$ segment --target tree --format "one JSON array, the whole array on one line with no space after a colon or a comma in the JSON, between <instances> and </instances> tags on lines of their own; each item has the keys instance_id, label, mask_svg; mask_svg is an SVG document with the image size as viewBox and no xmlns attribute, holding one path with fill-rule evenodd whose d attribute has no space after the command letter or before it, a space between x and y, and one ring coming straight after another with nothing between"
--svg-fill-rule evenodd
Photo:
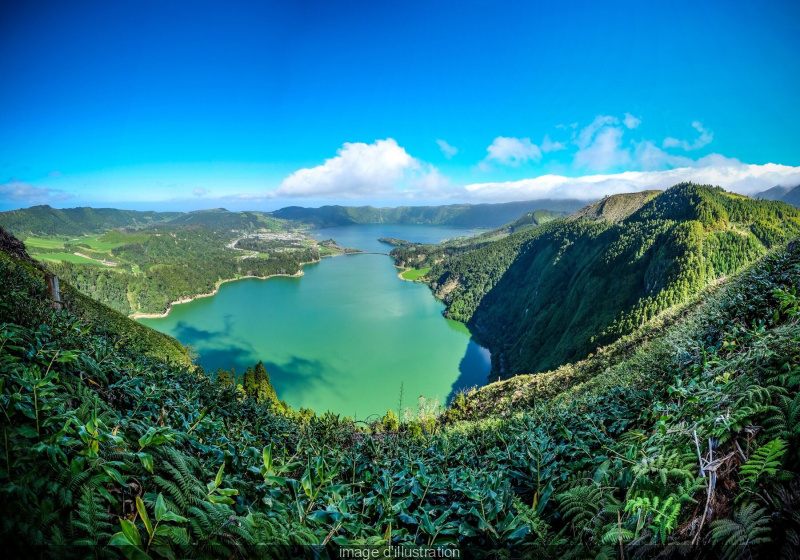
<instances>
[{"instance_id":1,"label":"tree","mask_svg":"<svg viewBox=\"0 0 800 560\"><path fill-rule=\"evenodd\" d=\"M233 387L233 380L229 371L219 368L216 373L215 380L218 386L223 387Z\"/></svg>"},{"instance_id":2,"label":"tree","mask_svg":"<svg viewBox=\"0 0 800 560\"><path fill-rule=\"evenodd\" d=\"M255 373L252 367L248 367L246 371L243 376L242 384L245 391L248 396L253 397L257 397L258 391L258 385L256 380Z\"/></svg>"},{"instance_id":3,"label":"tree","mask_svg":"<svg viewBox=\"0 0 800 560\"><path fill-rule=\"evenodd\" d=\"M268 401L277 402L277 396L275 391L271 384L269 375L262 361L260 361L255 365L254 375L257 392L256 394L259 401Z\"/></svg>"}]
</instances>

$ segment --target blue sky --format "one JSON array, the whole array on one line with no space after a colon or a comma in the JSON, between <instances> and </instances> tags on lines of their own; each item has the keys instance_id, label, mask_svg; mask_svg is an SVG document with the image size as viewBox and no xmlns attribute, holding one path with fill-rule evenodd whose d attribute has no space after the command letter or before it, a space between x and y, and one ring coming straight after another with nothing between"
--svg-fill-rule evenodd
<instances>
[{"instance_id":1,"label":"blue sky","mask_svg":"<svg viewBox=\"0 0 800 560\"><path fill-rule=\"evenodd\" d=\"M796 32L800 2L688 2L266 2L5 2L0 10L0 187L0 211L44 202L61 208L82 205L185 210L209 207L273 209L292 204L312 206L328 203L384 205L515 200L544 197L594 198L618 192L665 186L689 178L750 194L777 184L800 184L800 37Z\"/></svg>"}]
</instances>

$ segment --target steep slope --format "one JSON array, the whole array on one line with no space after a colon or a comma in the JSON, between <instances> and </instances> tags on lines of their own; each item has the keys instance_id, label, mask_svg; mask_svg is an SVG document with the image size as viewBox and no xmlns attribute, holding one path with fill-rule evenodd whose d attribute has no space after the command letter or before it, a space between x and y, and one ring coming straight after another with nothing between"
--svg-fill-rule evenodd
<instances>
[{"instance_id":1,"label":"steep slope","mask_svg":"<svg viewBox=\"0 0 800 560\"><path fill-rule=\"evenodd\" d=\"M648 190L639 192L609 196L605 197L601 200L586 206L569 216L568 220L586 219L596 221L606 220L613 222L620 222L629 216L640 208L647 202L662 192L657 190Z\"/></svg>"},{"instance_id":2,"label":"steep slope","mask_svg":"<svg viewBox=\"0 0 800 560\"><path fill-rule=\"evenodd\" d=\"M437 296L447 303L446 316L468 323L493 355L493 378L545 371L586 357L589 353L629 332L671 306L682 302L716 279L732 273L763 255L766 250L800 232L800 210L780 202L757 201L711 187L683 184L653 197L621 222L588 219L560 220L445 259L433 267L427 277ZM583 213L594 216L602 214L596 205Z\"/></svg>"},{"instance_id":3,"label":"steep slope","mask_svg":"<svg viewBox=\"0 0 800 560\"><path fill-rule=\"evenodd\" d=\"M425 206L388 208L337 206L323 206L319 208L288 207L272 212L273 217L305 223L317 227L330 227L353 224L380 223L404 223L446 225L461 227L494 228L510 222L529 212L541 209L570 213L584 204L578 200L536 200L531 201L490 204L462 204L438 206Z\"/></svg>"},{"instance_id":4,"label":"steep slope","mask_svg":"<svg viewBox=\"0 0 800 560\"><path fill-rule=\"evenodd\" d=\"M277 413L272 402L260 402L184 366L144 356L139 350L120 344L119 332L95 328L72 314L50 308L39 273L27 260L0 252L0 402L3 406L0 482L4 511L0 524L0 544L6 557L250 558L351 557L342 547L399 546L422 558L431 546L447 548L448 557L470 557L550 558L653 557L661 553L697 558L792 558L800 531L798 474L800 470L800 344L800 303L800 250L772 254L664 331L658 326L630 342L636 349L610 349L591 362L555 372L543 387L533 378L509 391L510 381L458 400L443 424L426 412L408 423L388 414L383 421L362 429L333 415L300 418ZM497 404L496 415L487 412L489 400Z\"/></svg>"},{"instance_id":5,"label":"steep slope","mask_svg":"<svg viewBox=\"0 0 800 560\"><path fill-rule=\"evenodd\" d=\"M82 294L72 286L62 280L59 291L62 306L72 317L91 325L100 332L114 332L119 338L117 344L153 358L187 366L192 363L188 350L173 338L129 319L124 315ZM0 255L4 260L4 266L20 270L26 276L26 282L42 284L47 271L43 266L28 255L23 244L0 227ZM26 305L21 300L15 312L4 308L3 313L13 322L18 322L20 316L35 308L36 304ZM4 284L4 289L10 290L14 287Z\"/></svg>"}]
</instances>

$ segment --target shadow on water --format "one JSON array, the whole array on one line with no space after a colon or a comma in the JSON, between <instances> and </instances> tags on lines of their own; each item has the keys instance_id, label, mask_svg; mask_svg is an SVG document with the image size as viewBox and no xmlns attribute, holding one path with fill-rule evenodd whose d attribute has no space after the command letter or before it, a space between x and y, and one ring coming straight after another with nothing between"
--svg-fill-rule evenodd
<instances>
[{"instance_id":1,"label":"shadow on water","mask_svg":"<svg viewBox=\"0 0 800 560\"><path fill-rule=\"evenodd\" d=\"M252 359L252 350L247 348L231 346L224 349L205 349L198 360L207 374L211 375L215 373L217 369L221 368L229 371L234 366L237 376L241 376L248 366L254 366L255 364Z\"/></svg>"},{"instance_id":2,"label":"shadow on water","mask_svg":"<svg viewBox=\"0 0 800 560\"><path fill-rule=\"evenodd\" d=\"M292 392L292 400L299 399L306 400L307 395L313 396L323 390L341 398L345 396L341 389L343 376L321 361L304 359L293 355L288 362L281 364L274 362L265 362L265 367L279 395L288 392Z\"/></svg>"},{"instance_id":3,"label":"shadow on water","mask_svg":"<svg viewBox=\"0 0 800 560\"><path fill-rule=\"evenodd\" d=\"M475 387L480 387L487 384L490 372L491 360L491 356L488 350L480 346L471 339L467 346L466 352L459 365L459 376L452 385L451 390L446 400L446 405L450 405L451 401L459 391Z\"/></svg>"},{"instance_id":4,"label":"shadow on water","mask_svg":"<svg viewBox=\"0 0 800 560\"><path fill-rule=\"evenodd\" d=\"M223 317L224 326L222 330L212 330L200 329L193 326L184 321L179 321L175 326L175 332L172 336L177 339L190 341L199 340L209 340L216 338L230 336L233 329L233 315L229 314Z\"/></svg>"}]
</instances>

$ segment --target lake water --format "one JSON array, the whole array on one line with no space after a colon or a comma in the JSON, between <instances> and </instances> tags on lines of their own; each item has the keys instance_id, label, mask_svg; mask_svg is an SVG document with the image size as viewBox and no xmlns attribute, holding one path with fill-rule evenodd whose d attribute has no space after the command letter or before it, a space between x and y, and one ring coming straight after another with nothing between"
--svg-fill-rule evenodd
<instances>
[{"instance_id":1,"label":"lake water","mask_svg":"<svg viewBox=\"0 0 800 560\"><path fill-rule=\"evenodd\" d=\"M197 349L199 361L208 372L234 366L238 374L262 359L279 396L295 409L306 407L321 413L327 410L361 420L398 409L402 385L402 407L416 407L419 395L445 402L456 389L485 384L490 370L490 353L473 342L465 325L442 317L443 304L436 300L426 285L400 280L390 257L377 254L355 254L327 258L303 267L304 276L295 278L244 279L223 284L217 295L174 306L166 318L139 320L143 323ZM428 243L470 233L465 229L420 225L372 224L314 230L321 239L334 238L340 245L370 251L387 252L392 248L377 241L379 237L393 237Z\"/></svg>"}]
</instances>

